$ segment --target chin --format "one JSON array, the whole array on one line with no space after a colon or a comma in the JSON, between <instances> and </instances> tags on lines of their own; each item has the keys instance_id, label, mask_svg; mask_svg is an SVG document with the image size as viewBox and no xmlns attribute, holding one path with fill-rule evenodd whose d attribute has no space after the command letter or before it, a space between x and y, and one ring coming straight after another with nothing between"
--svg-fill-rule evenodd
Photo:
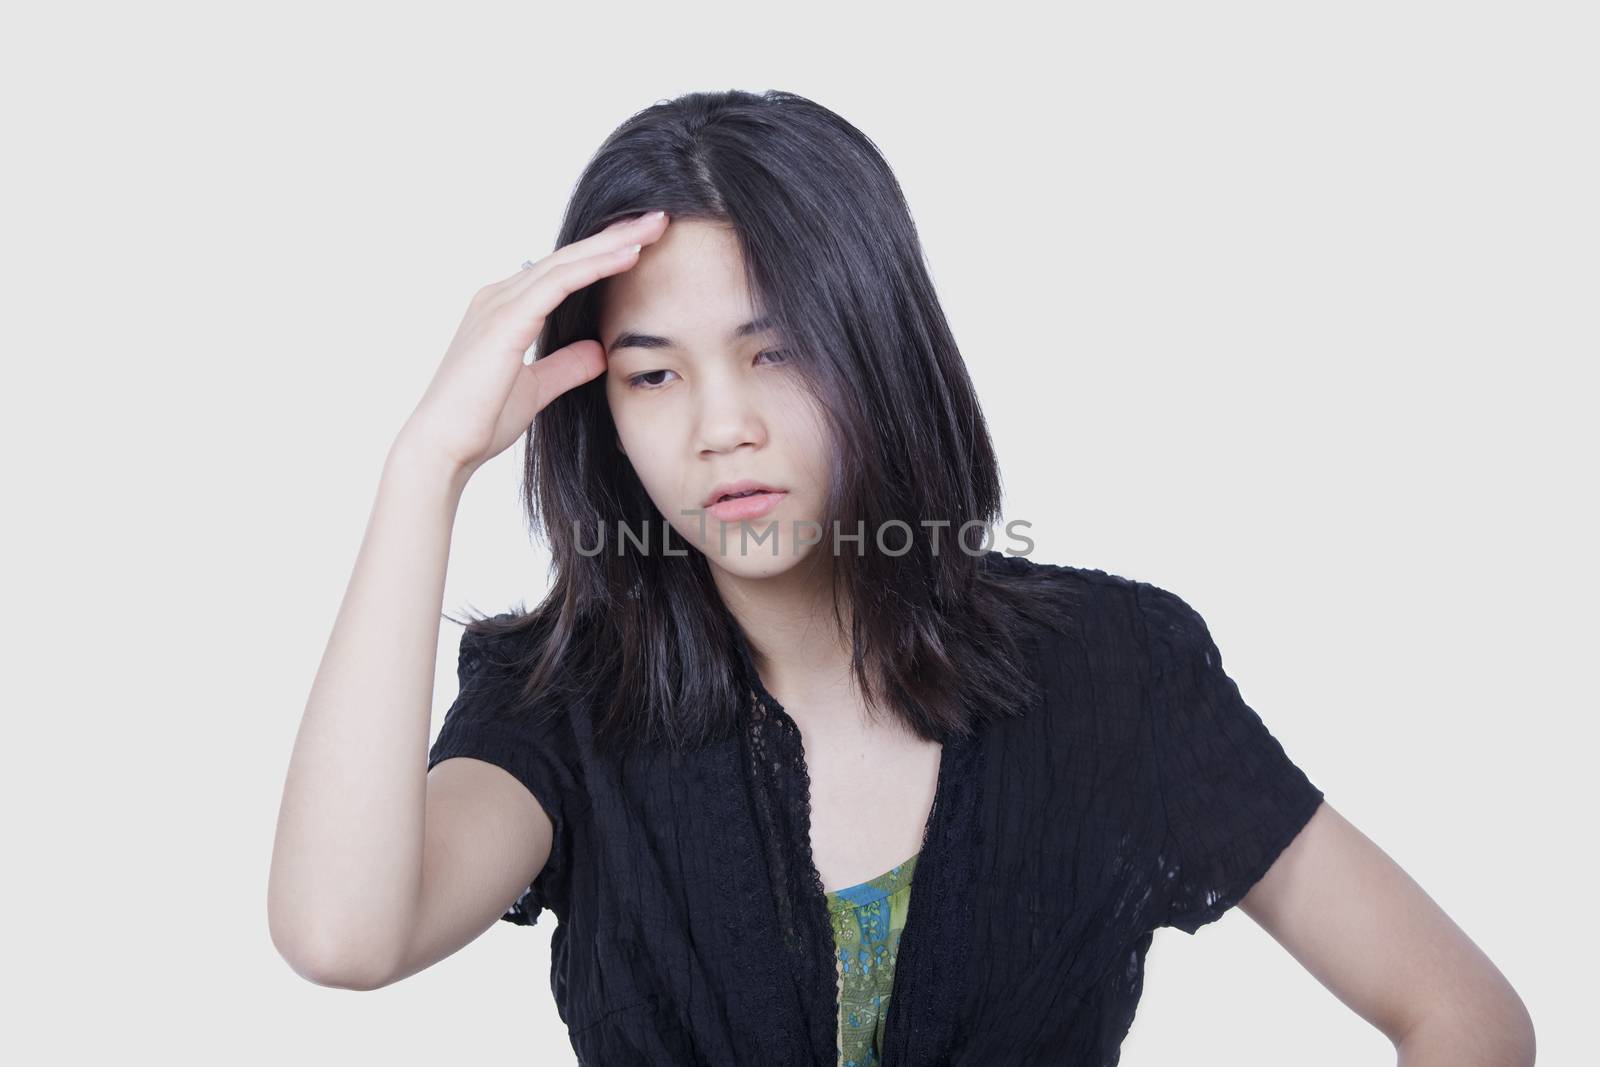
<instances>
[{"instance_id":1,"label":"chin","mask_svg":"<svg viewBox=\"0 0 1600 1067\"><path fill-rule=\"evenodd\" d=\"M790 529L786 526L775 536L757 543L754 536L763 532L759 527L753 527L750 538L742 546L737 524L729 524L724 545L715 526L708 528L706 540L701 549L710 564L731 576L747 579L764 579L777 577L793 569L827 546L820 544L809 544L795 547Z\"/></svg>"},{"instance_id":2,"label":"chin","mask_svg":"<svg viewBox=\"0 0 1600 1067\"><path fill-rule=\"evenodd\" d=\"M721 556L711 554L707 557L712 566L732 576L749 580L759 580L775 578L794 568L804 557L797 558L781 554L776 557L763 553L743 557L731 555Z\"/></svg>"}]
</instances>

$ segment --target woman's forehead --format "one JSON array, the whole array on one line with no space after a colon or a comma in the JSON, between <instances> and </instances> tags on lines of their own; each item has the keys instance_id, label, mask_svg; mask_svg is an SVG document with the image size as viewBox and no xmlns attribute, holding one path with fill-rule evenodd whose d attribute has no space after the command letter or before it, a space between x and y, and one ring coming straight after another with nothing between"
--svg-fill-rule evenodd
<instances>
[{"instance_id":1,"label":"woman's forehead","mask_svg":"<svg viewBox=\"0 0 1600 1067\"><path fill-rule=\"evenodd\" d=\"M625 331L665 341L637 347L697 347L733 343L758 331L747 328L757 320L746 284L741 252L730 228L704 223L675 223L660 240L645 248L633 268L606 279L601 301L600 324L604 343ZM674 226L685 227L675 234Z\"/></svg>"}]
</instances>

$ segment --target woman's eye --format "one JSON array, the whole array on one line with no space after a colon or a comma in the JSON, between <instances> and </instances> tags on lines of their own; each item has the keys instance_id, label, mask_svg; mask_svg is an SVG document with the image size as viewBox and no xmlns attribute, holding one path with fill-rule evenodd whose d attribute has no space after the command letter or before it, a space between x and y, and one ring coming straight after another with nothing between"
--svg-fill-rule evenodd
<instances>
[{"instance_id":1,"label":"woman's eye","mask_svg":"<svg viewBox=\"0 0 1600 1067\"><path fill-rule=\"evenodd\" d=\"M630 387L647 389L658 388L665 382L648 382L644 380L653 376L674 373L670 370L662 369L649 372L645 372L631 376L627 381Z\"/></svg>"},{"instance_id":2,"label":"woman's eye","mask_svg":"<svg viewBox=\"0 0 1600 1067\"><path fill-rule=\"evenodd\" d=\"M656 376L676 373L667 369L659 369L654 371L638 373L627 378L626 383L631 388L648 390L661 388L667 381L655 380ZM775 357L778 363L788 362L789 352L783 349L772 349L759 352L755 358L759 360L763 357Z\"/></svg>"}]
</instances>

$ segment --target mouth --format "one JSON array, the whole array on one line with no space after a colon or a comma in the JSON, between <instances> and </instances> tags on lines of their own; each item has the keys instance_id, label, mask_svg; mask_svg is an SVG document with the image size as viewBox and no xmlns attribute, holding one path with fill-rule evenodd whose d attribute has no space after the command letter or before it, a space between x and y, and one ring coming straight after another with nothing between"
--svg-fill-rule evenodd
<instances>
[{"instance_id":1,"label":"mouth","mask_svg":"<svg viewBox=\"0 0 1600 1067\"><path fill-rule=\"evenodd\" d=\"M702 503L702 507L721 521L734 521L759 517L772 509L787 496L787 490L746 479L736 482L717 485Z\"/></svg>"}]
</instances>

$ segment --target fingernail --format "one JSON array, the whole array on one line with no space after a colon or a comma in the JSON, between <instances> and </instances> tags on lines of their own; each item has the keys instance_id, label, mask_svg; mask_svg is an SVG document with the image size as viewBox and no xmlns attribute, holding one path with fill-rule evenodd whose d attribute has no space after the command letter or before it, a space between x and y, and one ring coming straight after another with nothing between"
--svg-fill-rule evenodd
<instances>
[{"instance_id":1,"label":"fingernail","mask_svg":"<svg viewBox=\"0 0 1600 1067\"><path fill-rule=\"evenodd\" d=\"M664 210L658 210L647 213L640 218L639 221L654 221L660 218L665 214Z\"/></svg>"}]
</instances>

